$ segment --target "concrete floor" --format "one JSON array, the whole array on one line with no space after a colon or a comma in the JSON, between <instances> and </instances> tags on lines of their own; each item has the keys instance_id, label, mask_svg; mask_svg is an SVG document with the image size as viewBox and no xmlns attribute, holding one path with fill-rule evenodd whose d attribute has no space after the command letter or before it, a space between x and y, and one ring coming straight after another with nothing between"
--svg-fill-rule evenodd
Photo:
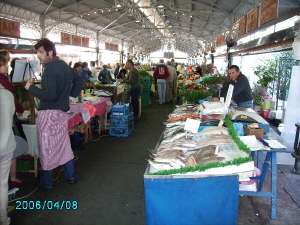
<instances>
[{"instance_id":1,"label":"concrete floor","mask_svg":"<svg viewBox=\"0 0 300 225\"><path fill-rule=\"evenodd\" d=\"M40 188L36 189L38 182L31 174L22 173L18 176L27 180L17 193L16 198L27 195L35 190L31 195L19 201L48 201L48 206L57 202L68 201L77 203L77 209L40 209L15 209L9 213L13 225L64 224L130 224L145 224L143 176L147 165L148 150L155 147L163 130L163 122L175 106L169 104L160 105L154 100L149 108L142 108L142 117L136 124L134 133L127 138L104 136L99 137L95 134L92 141L85 143L85 150L75 151L76 160L75 164L79 175L77 185L69 185L66 181L63 172L60 173L53 189L47 191ZM300 215L299 207L284 187L292 189L290 184L296 184L295 189L300 187L300 175L291 174L292 166L279 166L278 197L278 220L270 220L270 198L241 196L239 204L239 215L237 224L300 224ZM11 202L9 206L17 206L16 202ZM268 178L265 188L269 187L270 183Z\"/></svg>"}]
</instances>

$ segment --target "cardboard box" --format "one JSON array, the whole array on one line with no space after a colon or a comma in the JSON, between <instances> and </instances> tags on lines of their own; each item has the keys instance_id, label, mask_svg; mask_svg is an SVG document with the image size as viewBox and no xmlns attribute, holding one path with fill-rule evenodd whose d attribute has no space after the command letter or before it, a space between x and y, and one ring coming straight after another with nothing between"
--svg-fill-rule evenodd
<instances>
[{"instance_id":1,"label":"cardboard box","mask_svg":"<svg viewBox=\"0 0 300 225\"><path fill-rule=\"evenodd\" d=\"M249 135L255 135L257 139L259 139L263 138L264 134L264 129L260 128L249 128L248 126L244 126L244 131L246 136Z\"/></svg>"}]
</instances>

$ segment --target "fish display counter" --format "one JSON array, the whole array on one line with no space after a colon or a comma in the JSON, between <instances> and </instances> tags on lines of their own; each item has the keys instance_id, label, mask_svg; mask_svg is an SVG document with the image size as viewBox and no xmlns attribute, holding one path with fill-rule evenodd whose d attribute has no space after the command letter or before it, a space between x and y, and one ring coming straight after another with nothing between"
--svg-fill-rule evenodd
<instances>
[{"instance_id":1,"label":"fish display counter","mask_svg":"<svg viewBox=\"0 0 300 225\"><path fill-rule=\"evenodd\" d=\"M239 185L240 180L245 180L254 175L255 171L254 164L251 158L248 154L249 150L246 146L240 147L241 143L236 143L232 136L232 130L225 127L207 127L201 131L194 134L186 132L185 127L185 120L188 118L195 120L200 120L199 107L186 105L176 108L169 116L165 124L165 129L155 149L150 152L149 164L144 175L145 199L145 212L147 224L157 224L158 222L162 224L236 224L238 213L238 207Z\"/></svg>"},{"instance_id":2,"label":"fish display counter","mask_svg":"<svg viewBox=\"0 0 300 225\"><path fill-rule=\"evenodd\" d=\"M220 114L210 114L203 115L203 108L207 109L208 103L205 107L198 105L185 105L177 107L169 116L165 123L165 128L155 148L150 153L149 163L144 175L146 224L157 224L158 220L162 224L235 224L238 216L238 195L245 195L272 197L272 205L271 218L276 219L276 186L277 182L276 157L276 152L289 152L289 150L280 148L278 142L285 143L270 128L270 133L264 136L262 143L253 136L238 136L235 125L228 116ZM261 192L270 161L272 161L272 192ZM188 132L187 126L188 120L192 120L194 124L198 124L196 132ZM255 152L257 152L257 168L254 166ZM265 160L262 159L263 151L267 151L267 156ZM277 140L274 147L269 144ZM229 111L224 109L220 111Z\"/></svg>"}]
</instances>

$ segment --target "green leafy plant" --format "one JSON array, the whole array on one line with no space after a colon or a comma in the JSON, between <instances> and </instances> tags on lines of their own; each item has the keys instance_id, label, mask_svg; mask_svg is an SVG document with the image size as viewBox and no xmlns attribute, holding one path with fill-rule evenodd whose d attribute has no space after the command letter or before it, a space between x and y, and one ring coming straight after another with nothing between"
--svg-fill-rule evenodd
<instances>
[{"instance_id":1,"label":"green leafy plant","mask_svg":"<svg viewBox=\"0 0 300 225\"><path fill-rule=\"evenodd\" d=\"M269 88L271 88L270 85L272 81L274 81L275 76L276 74L276 70L277 64L276 59L267 59L269 60L265 60L260 64L256 67L254 69L254 73L258 78L257 84L262 87Z\"/></svg>"}]
</instances>

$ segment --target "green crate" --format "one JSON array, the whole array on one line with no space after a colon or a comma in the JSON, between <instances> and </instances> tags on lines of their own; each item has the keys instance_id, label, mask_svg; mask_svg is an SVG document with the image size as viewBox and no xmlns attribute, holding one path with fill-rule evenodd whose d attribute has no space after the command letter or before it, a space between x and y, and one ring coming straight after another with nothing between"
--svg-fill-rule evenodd
<instances>
[{"instance_id":1,"label":"green crate","mask_svg":"<svg viewBox=\"0 0 300 225\"><path fill-rule=\"evenodd\" d=\"M144 96L143 98L142 96L142 102L141 100L142 107L149 107L150 103L150 96L146 97L148 96Z\"/></svg>"},{"instance_id":2,"label":"green crate","mask_svg":"<svg viewBox=\"0 0 300 225\"><path fill-rule=\"evenodd\" d=\"M143 84L149 84L150 86L150 81L151 83L150 78L140 78L140 83Z\"/></svg>"},{"instance_id":3,"label":"green crate","mask_svg":"<svg viewBox=\"0 0 300 225\"><path fill-rule=\"evenodd\" d=\"M33 170L34 168L34 159L17 159L17 172L26 172L30 170Z\"/></svg>"},{"instance_id":4,"label":"green crate","mask_svg":"<svg viewBox=\"0 0 300 225\"><path fill-rule=\"evenodd\" d=\"M143 98L142 99L146 97L147 98L151 97L150 96L150 92L144 92L139 95Z\"/></svg>"}]
</instances>

